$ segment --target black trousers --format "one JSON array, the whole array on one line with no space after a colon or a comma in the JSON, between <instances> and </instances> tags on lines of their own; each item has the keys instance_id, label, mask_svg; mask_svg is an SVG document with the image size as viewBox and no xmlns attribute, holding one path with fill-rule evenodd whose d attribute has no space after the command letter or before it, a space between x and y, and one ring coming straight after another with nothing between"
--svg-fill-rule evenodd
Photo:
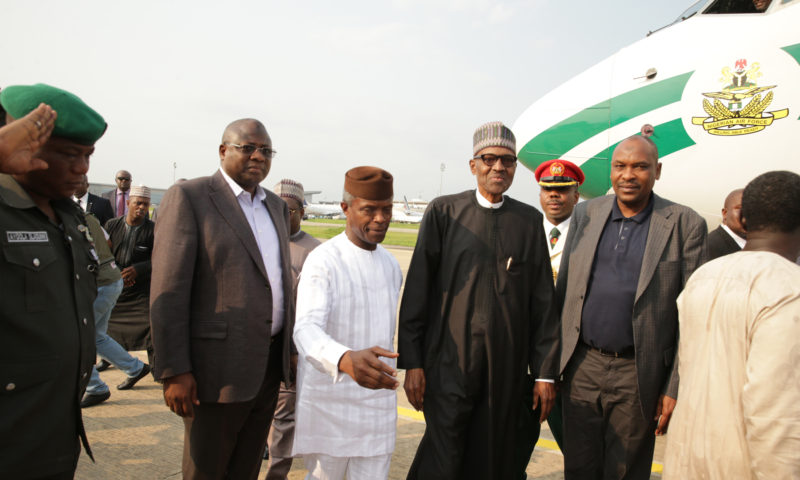
<instances>
[{"instance_id":1,"label":"black trousers","mask_svg":"<svg viewBox=\"0 0 800 480\"><path fill-rule=\"evenodd\" d=\"M216 480L225 479L236 480L257 479L266 445L267 434L272 420L282 374L282 334L278 334L271 345L266 374L260 390L253 400L237 403L202 403L198 406L194 406L194 418L184 418L185 432L183 458L183 478L197 480Z\"/></svg>"},{"instance_id":2,"label":"black trousers","mask_svg":"<svg viewBox=\"0 0 800 480\"><path fill-rule=\"evenodd\" d=\"M644 417L639 397L635 359L604 356L580 343L565 372L562 399L564 419L564 467L566 480L646 480L650 478L654 447L656 420Z\"/></svg>"}]
</instances>

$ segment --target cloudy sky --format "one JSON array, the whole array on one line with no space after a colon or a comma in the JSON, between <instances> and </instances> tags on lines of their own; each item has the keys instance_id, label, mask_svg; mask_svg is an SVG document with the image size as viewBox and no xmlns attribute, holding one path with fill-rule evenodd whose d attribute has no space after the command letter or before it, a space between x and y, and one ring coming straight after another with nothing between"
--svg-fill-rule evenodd
<instances>
[{"instance_id":1,"label":"cloudy sky","mask_svg":"<svg viewBox=\"0 0 800 480\"><path fill-rule=\"evenodd\" d=\"M236 118L255 117L265 123L278 153L264 185L269 188L281 178L299 179L308 190L321 190L320 200L340 199L344 171L356 165L377 165L394 173L396 195L429 200L441 192L451 193L475 187L468 167L473 129L485 121L500 120L511 126L525 108L557 85L676 18L693 1L495 0L249 1L35 1L9 0L2 6L0 86L45 82L74 92L104 116L110 128L98 143L89 174L91 182L111 183L116 169L130 169L137 184L166 188L177 178L212 174L218 165L217 147L225 125ZM509 194L532 204L536 203L533 174L521 167Z\"/></svg>"}]
</instances>

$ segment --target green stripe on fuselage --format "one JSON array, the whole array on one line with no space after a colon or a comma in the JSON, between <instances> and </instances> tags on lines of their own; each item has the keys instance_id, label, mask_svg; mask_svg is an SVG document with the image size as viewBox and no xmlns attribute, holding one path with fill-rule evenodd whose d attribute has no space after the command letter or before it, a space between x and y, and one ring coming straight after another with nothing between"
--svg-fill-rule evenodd
<instances>
[{"instance_id":1,"label":"green stripe on fuselage","mask_svg":"<svg viewBox=\"0 0 800 480\"><path fill-rule=\"evenodd\" d=\"M799 65L800 63L800 43L796 44L781 48L785 51L794 58ZM798 117L798 120L800 120L800 117Z\"/></svg>"},{"instance_id":2,"label":"green stripe on fuselage","mask_svg":"<svg viewBox=\"0 0 800 480\"><path fill-rule=\"evenodd\" d=\"M791 46L782 47L782 50L786 51L789 55L791 55L800 65L800 42L799 44L789 45Z\"/></svg>"},{"instance_id":3,"label":"green stripe on fuselage","mask_svg":"<svg viewBox=\"0 0 800 480\"><path fill-rule=\"evenodd\" d=\"M587 198L592 198L603 195L611 188L610 175L610 160L614 149L622 140L593 156L581 165L586 179L580 190L581 195ZM695 144L684 128L681 119L678 118L654 127L654 134L651 138L657 146L660 158ZM632 136L637 132L631 132Z\"/></svg>"},{"instance_id":4,"label":"green stripe on fuselage","mask_svg":"<svg viewBox=\"0 0 800 480\"><path fill-rule=\"evenodd\" d=\"M655 109L680 101L685 86L694 70L617 96L588 108L554 125L533 138L520 150L519 157L521 163L532 170L545 161L560 157L578 145L612 127ZM588 197L588 191L598 191L605 185L602 194L608 189L608 166L588 165L594 158L582 165L588 181L581 187ZM604 157L596 159L607 164L609 155L602 153ZM602 168L592 176L586 169ZM606 181L595 185L597 174ZM683 137L688 137L681 126Z\"/></svg>"}]
</instances>

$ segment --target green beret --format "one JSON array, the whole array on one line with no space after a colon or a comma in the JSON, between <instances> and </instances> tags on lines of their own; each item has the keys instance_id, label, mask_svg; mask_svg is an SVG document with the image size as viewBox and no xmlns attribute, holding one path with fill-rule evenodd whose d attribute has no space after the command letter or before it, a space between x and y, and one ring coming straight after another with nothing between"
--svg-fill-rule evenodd
<instances>
[{"instance_id":1,"label":"green beret","mask_svg":"<svg viewBox=\"0 0 800 480\"><path fill-rule=\"evenodd\" d=\"M18 85L0 89L0 103L7 113L16 119L23 117L38 107L40 103L45 103L54 109L57 113L57 117L52 135L69 139L83 145L93 145L104 133L107 127L106 120L72 93L44 84Z\"/></svg>"}]
</instances>

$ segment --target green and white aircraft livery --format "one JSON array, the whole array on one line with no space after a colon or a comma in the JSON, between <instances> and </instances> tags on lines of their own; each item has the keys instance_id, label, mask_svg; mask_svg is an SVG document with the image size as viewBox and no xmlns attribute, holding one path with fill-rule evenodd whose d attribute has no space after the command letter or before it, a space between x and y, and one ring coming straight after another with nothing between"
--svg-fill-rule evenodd
<instances>
[{"instance_id":1,"label":"green and white aircraft livery","mask_svg":"<svg viewBox=\"0 0 800 480\"><path fill-rule=\"evenodd\" d=\"M800 24L800 0L774 0L764 13L730 13L741 0L702 0L688 10L676 22L627 47L545 95L526 110L512 127L518 139L520 161L532 171L543 162L555 158L570 160L582 167L587 179L580 189L583 198L593 198L610 192L610 159L615 146L628 136L639 133L644 123L654 126L652 138L658 147L663 170L655 188L659 195L694 208L713 225L719 222L723 200L731 190L744 187L751 179L768 170L800 170Z\"/></svg>"}]
</instances>

